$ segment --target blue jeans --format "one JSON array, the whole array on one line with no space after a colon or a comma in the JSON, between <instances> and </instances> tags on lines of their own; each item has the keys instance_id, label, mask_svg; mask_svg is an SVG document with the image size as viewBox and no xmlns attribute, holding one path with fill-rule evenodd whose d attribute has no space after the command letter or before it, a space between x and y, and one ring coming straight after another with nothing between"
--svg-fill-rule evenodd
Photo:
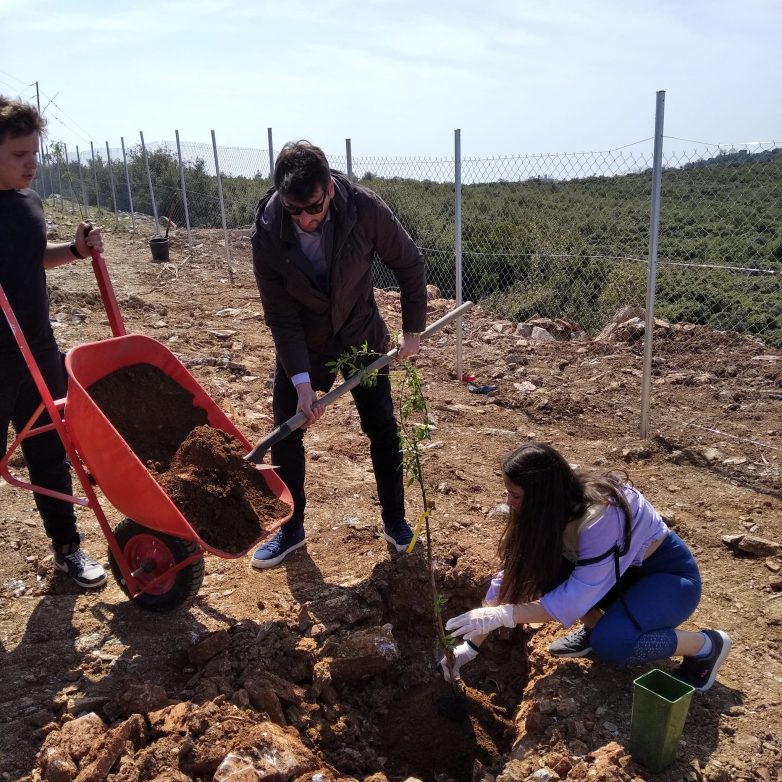
<instances>
[{"instance_id":1,"label":"blue jeans","mask_svg":"<svg viewBox=\"0 0 782 782\"><path fill-rule=\"evenodd\" d=\"M605 613L591 633L591 641L594 655L615 664L633 665L666 658L674 654L677 642L674 630L693 613L699 602L701 594L701 579L697 564L688 548L678 535L671 531L655 552L638 567L632 567L622 578L623 591L625 602L641 628L637 628L628 615L620 600L614 599L605 609Z\"/></svg>"}]
</instances>

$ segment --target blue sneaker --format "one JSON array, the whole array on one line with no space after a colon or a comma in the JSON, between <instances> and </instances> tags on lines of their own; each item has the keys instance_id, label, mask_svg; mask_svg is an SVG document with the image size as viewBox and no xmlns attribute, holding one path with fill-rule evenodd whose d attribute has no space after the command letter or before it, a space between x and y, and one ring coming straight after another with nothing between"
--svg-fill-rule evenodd
<instances>
[{"instance_id":1,"label":"blue sneaker","mask_svg":"<svg viewBox=\"0 0 782 782\"><path fill-rule=\"evenodd\" d=\"M280 529L275 535L256 550L252 558L251 563L254 568L265 569L274 567L282 562L288 554L304 546L306 542L303 526L292 530Z\"/></svg>"},{"instance_id":2,"label":"blue sneaker","mask_svg":"<svg viewBox=\"0 0 782 782\"><path fill-rule=\"evenodd\" d=\"M392 525L386 525L384 528L384 539L394 546L397 552L403 552L409 545L413 537L413 531L404 519Z\"/></svg>"}]
</instances>

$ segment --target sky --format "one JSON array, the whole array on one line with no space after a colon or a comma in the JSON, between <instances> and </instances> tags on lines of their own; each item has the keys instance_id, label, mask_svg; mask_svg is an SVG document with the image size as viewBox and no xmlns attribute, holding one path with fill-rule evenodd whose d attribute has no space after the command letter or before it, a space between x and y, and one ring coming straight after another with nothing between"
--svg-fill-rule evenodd
<instances>
[{"instance_id":1,"label":"sky","mask_svg":"<svg viewBox=\"0 0 782 782\"><path fill-rule=\"evenodd\" d=\"M455 128L461 131L461 155L476 158L611 150L650 140L654 135L656 92L665 91L665 138L713 144L782 141L782 0L428 0L320 0L313 2L246 0L146 0L63 3L58 0L0 0L0 93L36 102L36 88L49 123L49 138L82 147L138 143L140 130L147 141L173 140L176 128L183 140L211 144L211 130L220 146L268 148L267 129L271 127L276 150L288 139L308 138L329 153L343 152L350 137L353 156L452 158Z\"/></svg>"}]
</instances>

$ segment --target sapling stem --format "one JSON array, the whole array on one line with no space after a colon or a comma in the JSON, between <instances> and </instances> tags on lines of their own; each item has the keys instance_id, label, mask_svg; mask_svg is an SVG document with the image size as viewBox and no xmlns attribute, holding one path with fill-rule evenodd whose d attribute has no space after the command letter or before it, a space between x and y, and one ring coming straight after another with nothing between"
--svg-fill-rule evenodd
<instances>
[{"instance_id":1,"label":"sapling stem","mask_svg":"<svg viewBox=\"0 0 782 782\"><path fill-rule=\"evenodd\" d=\"M461 694L460 684L454 675L454 654L455 640L445 631L442 609L446 601L438 592L433 563L430 515L433 506L429 501L421 463L421 443L431 438L431 423L420 374L412 364L403 361L400 367L399 435L402 452L402 468L406 476L408 487L417 483L421 496L423 509L410 545L407 550L409 554L417 539L422 523L424 527L425 554L432 598L433 622L436 638L444 650L451 685L455 692ZM368 343L364 342L360 347L353 346L327 365L334 374L341 372L347 379L361 372L360 385L372 387L377 384L378 371L366 372L366 365L378 355L368 349Z\"/></svg>"},{"instance_id":2,"label":"sapling stem","mask_svg":"<svg viewBox=\"0 0 782 782\"><path fill-rule=\"evenodd\" d=\"M400 386L399 423L400 438L403 455L403 468L407 476L407 486L417 483L421 494L423 510L421 517L424 523L426 560L432 597L433 621L436 637L444 650L451 684L454 691L460 692L458 681L454 675L454 640L445 630L442 611L445 601L437 590L433 561L430 516L432 508L428 499L421 461L421 446L424 441L431 439L431 425L421 377L416 368L405 361L400 368L402 375Z\"/></svg>"}]
</instances>

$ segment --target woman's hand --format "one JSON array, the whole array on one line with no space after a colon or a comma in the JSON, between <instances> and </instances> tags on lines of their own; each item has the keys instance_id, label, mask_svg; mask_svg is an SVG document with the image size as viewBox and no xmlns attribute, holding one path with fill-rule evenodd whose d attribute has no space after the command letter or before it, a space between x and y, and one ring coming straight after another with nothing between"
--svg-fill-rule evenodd
<instances>
[{"instance_id":1,"label":"woman's hand","mask_svg":"<svg viewBox=\"0 0 782 782\"><path fill-rule=\"evenodd\" d=\"M460 679L460 668L467 663L475 659L478 654L478 650L474 645L470 645L466 641L453 649L454 662L452 667L453 671L453 675L455 679ZM442 669L445 681L451 682L451 677L448 668L447 659L444 655L438 663Z\"/></svg>"},{"instance_id":2,"label":"woman's hand","mask_svg":"<svg viewBox=\"0 0 782 782\"><path fill-rule=\"evenodd\" d=\"M455 636L461 636L471 641L480 636L484 636L503 626L513 628L516 623L513 616L514 607L511 603L494 607L485 607L477 608L448 620L445 627L451 633Z\"/></svg>"}]
</instances>

